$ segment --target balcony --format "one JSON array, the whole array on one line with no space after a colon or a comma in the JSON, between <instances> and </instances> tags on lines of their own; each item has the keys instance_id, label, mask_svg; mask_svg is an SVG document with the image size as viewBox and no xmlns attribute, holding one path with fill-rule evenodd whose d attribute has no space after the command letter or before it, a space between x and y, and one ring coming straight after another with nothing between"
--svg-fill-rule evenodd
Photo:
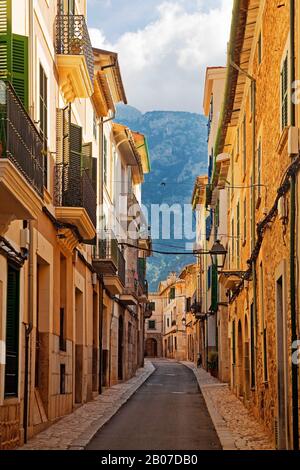
<instances>
[{"instance_id":1,"label":"balcony","mask_svg":"<svg viewBox=\"0 0 300 470\"><path fill-rule=\"evenodd\" d=\"M149 319L153 316L152 315L155 310L155 303L153 302L148 302L145 308L144 319Z\"/></svg>"},{"instance_id":2,"label":"balcony","mask_svg":"<svg viewBox=\"0 0 300 470\"><path fill-rule=\"evenodd\" d=\"M133 270L126 269L126 277L125 290L124 288L123 293L120 297L121 302L126 306L126 305L130 306L134 306L138 304L139 298L139 284L138 277L137 273Z\"/></svg>"},{"instance_id":3,"label":"balcony","mask_svg":"<svg viewBox=\"0 0 300 470\"><path fill-rule=\"evenodd\" d=\"M1 123L0 134L0 235L6 232L10 223L16 220L32 220L37 218L38 213L42 208L43 188L44 174L42 149L43 151L43 143L41 138L23 105L16 95L11 85L3 81L0 81L0 119Z\"/></svg>"},{"instance_id":4,"label":"balcony","mask_svg":"<svg viewBox=\"0 0 300 470\"><path fill-rule=\"evenodd\" d=\"M138 261L138 279L139 283L138 290L139 300L146 303L148 299L148 283L146 279L146 259L144 258L139 258Z\"/></svg>"},{"instance_id":5,"label":"balcony","mask_svg":"<svg viewBox=\"0 0 300 470\"><path fill-rule=\"evenodd\" d=\"M56 43L57 65L58 69L60 86L66 102L71 103L77 98L88 98L92 96L94 91L94 58L93 51L84 15L58 15L56 18Z\"/></svg>"},{"instance_id":6,"label":"balcony","mask_svg":"<svg viewBox=\"0 0 300 470\"><path fill-rule=\"evenodd\" d=\"M103 275L104 284L108 291L113 295L118 295L123 292L125 284L125 260L123 254L119 248L118 241L112 232L104 232L101 236L97 243L93 259L93 266L97 273Z\"/></svg>"},{"instance_id":7,"label":"balcony","mask_svg":"<svg viewBox=\"0 0 300 470\"><path fill-rule=\"evenodd\" d=\"M58 164L55 168L55 195L56 217L61 222L77 228L78 231L83 240L91 240L95 238L96 232L96 194L92 183L86 171L82 171L78 162L72 160L69 164Z\"/></svg>"}]
</instances>

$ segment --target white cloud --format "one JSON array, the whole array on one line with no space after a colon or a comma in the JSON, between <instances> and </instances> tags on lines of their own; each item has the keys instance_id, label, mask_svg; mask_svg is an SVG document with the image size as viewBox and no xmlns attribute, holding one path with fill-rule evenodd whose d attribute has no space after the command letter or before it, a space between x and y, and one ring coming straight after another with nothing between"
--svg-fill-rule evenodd
<instances>
[{"instance_id":1,"label":"white cloud","mask_svg":"<svg viewBox=\"0 0 300 470\"><path fill-rule=\"evenodd\" d=\"M219 5L209 10L204 11L202 0L198 1L197 11L191 12L185 9L183 0L162 2L158 8L158 19L148 25L143 29L123 34L114 45L109 43L100 29L90 29L93 46L112 49L118 52L125 86L130 104L144 111L151 110L181 110L201 112L203 83L206 66L225 65L226 61L226 50L229 33L232 4L232 0L222 0Z\"/></svg>"}]
</instances>

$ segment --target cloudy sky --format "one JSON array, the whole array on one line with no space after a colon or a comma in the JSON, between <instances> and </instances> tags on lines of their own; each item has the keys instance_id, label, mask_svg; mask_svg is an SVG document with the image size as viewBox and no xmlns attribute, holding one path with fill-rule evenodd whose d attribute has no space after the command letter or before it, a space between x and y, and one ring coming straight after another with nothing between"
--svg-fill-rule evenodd
<instances>
[{"instance_id":1,"label":"cloudy sky","mask_svg":"<svg viewBox=\"0 0 300 470\"><path fill-rule=\"evenodd\" d=\"M233 0L88 0L89 12L88 20L92 42L95 47L106 48L118 52L125 87L129 103L142 111L163 110L202 112L202 96L205 71L206 66L225 65L227 45L229 34Z\"/></svg>"}]
</instances>

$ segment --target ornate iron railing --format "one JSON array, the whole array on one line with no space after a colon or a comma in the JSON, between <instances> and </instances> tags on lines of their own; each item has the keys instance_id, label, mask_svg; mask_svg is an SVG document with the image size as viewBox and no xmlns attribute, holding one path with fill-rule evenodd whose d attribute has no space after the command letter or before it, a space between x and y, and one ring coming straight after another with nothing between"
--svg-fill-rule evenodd
<instances>
[{"instance_id":1,"label":"ornate iron railing","mask_svg":"<svg viewBox=\"0 0 300 470\"><path fill-rule=\"evenodd\" d=\"M117 268L118 266L119 256L119 252L118 241L116 237L113 232L108 230L98 232L98 239L94 254L94 259L101 260L112 260Z\"/></svg>"},{"instance_id":2,"label":"ornate iron railing","mask_svg":"<svg viewBox=\"0 0 300 470\"><path fill-rule=\"evenodd\" d=\"M77 207L84 208L88 214L94 226L96 226L96 194L92 183L86 171L82 171L78 165L71 164L57 164L55 167L55 205L59 207Z\"/></svg>"},{"instance_id":3,"label":"ornate iron railing","mask_svg":"<svg viewBox=\"0 0 300 470\"><path fill-rule=\"evenodd\" d=\"M16 95L13 88L8 82L0 81L0 157L10 159L39 195L43 198L44 176L43 145L42 138L31 119L27 113L22 103Z\"/></svg>"},{"instance_id":4,"label":"ornate iron railing","mask_svg":"<svg viewBox=\"0 0 300 470\"><path fill-rule=\"evenodd\" d=\"M56 18L56 53L60 55L82 55L85 57L90 78L93 84L94 76L94 59L92 46L86 22L84 15L58 15Z\"/></svg>"}]
</instances>

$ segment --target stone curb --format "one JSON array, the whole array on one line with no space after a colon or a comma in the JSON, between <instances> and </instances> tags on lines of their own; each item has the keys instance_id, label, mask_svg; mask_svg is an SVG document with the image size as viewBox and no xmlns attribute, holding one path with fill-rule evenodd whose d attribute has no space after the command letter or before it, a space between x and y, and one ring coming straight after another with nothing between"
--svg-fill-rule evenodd
<instances>
[{"instance_id":1,"label":"stone curb","mask_svg":"<svg viewBox=\"0 0 300 470\"><path fill-rule=\"evenodd\" d=\"M233 435L227 425L225 421L216 409L208 393L207 394L207 389L214 386L222 387L227 385L221 383L217 384L203 384L198 376L196 367L192 363L180 362L185 366L193 371L198 383L200 389L206 403L207 408L210 415L213 423L221 444L223 450L238 450L235 444L235 440Z\"/></svg>"},{"instance_id":2,"label":"stone curb","mask_svg":"<svg viewBox=\"0 0 300 470\"><path fill-rule=\"evenodd\" d=\"M113 417L129 400L137 391L148 379L154 372L155 368L150 361L145 364L145 370L133 385L121 395L121 396L100 418L96 420L75 440L68 446L68 450L84 450L102 427L110 421Z\"/></svg>"}]
</instances>

